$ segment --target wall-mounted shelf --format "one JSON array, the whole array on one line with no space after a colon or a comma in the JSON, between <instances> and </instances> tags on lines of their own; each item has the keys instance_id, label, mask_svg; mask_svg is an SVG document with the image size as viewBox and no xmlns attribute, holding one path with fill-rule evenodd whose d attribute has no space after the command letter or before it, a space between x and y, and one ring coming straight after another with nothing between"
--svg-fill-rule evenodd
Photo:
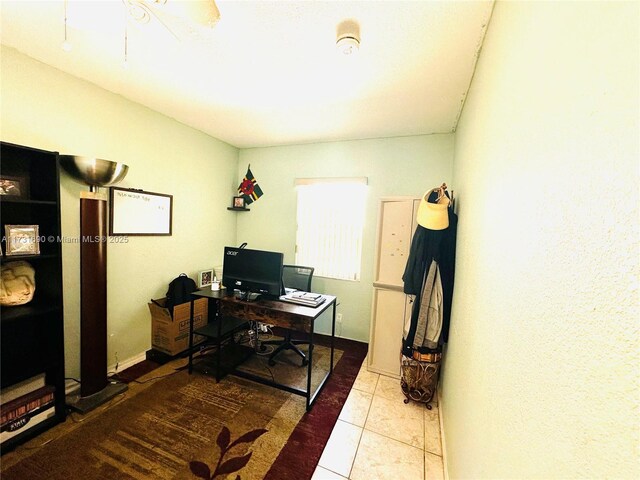
<instances>
[{"instance_id":1,"label":"wall-mounted shelf","mask_svg":"<svg viewBox=\"0 0 640 480\"><path fill-rule=\"evenodd\" d=\"M244 211L249 211L251 210L247 208L231 207L227 207L227 210L234 211L239 211L237 212Z\"/></svg>"},{"instance_id":2,"label":"wall-mounted shelf","mask_svg":"<svg viewBox=\"0 0 640 480\"><path fill-rule=\"evenodd\" d=\"M0 259L1 264L17 261L21 261L36 262L40 260L57 259L59 255L53 254L43 254L37 255L26 255L2 256Z\"/></svg>"},{"instance_id":3,"label":"wall-mounted shelf","mask_svg":"<svg viewBox=\"0 0 640 480\"><path fill-rule=\"evenodd\" d=\"M53 201L43 200L36 200L17 198L6 197L2 199L3 202L12 203L16 203L16 204L20 203L30 205L46 205L57 206L57 202Z\"/></svg>"}]
</instances>

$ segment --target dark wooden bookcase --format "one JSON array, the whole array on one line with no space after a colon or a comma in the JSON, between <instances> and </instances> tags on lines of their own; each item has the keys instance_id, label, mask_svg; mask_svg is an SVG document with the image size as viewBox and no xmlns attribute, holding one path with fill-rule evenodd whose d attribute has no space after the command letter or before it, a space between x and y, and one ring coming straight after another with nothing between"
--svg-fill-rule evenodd
<instances>
[{"instance_id":1,"label":"dark wooden bookcase","mask_svg":"<svg viewBox=\"0 0 640 480\"><path fill-rule=\"evenodd\" d=\"M2 264L20 260L26 261L34 268L36 286L33 300L25 305L0 307L1 376L0 381L3 390L25 380L41 374L45 374L45 384L55 387L55 415L35 425L28 423L21 429L19 434L3 442L0 446L2 454L58 423L64 421L66 416L65 395L62 274L59 164L57 153L6 143L0 141L0 177L14 179L20 184L20 195L0 195L0 216L2 243ZM40 255L7 256L7 246L5 236L5 225L39 225Z\"/></svg>"}]
</instances>

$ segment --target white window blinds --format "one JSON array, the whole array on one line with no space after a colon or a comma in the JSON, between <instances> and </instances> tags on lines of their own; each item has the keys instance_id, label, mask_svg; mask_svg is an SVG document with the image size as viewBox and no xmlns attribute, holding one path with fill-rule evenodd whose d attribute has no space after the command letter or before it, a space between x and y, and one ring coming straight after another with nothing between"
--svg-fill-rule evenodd
<instances>
[{"instance_id":1,"label":"white window blinds","mask_svg":"<svg viewBox=\"0 0 640 480\"><path fill-rule=\"evenodd\" d=\"M315 267L314 276L319 276L347 280L359 280L362 248L362 236L364 221L366 198L366 178L341 179L296 179L298 201L297 210L296 264Z\"/></svg>"}]
</instances>

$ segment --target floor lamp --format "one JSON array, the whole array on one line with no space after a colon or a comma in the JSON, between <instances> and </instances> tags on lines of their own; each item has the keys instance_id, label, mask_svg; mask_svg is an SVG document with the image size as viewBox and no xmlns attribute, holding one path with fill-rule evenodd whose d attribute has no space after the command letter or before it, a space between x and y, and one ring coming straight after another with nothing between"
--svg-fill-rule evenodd
<instances>
[{"instance_id":1,"label":"floor lamp","mask_svg":"<svg viewBox=\"0 0 640 480\"><path fill-rule=\"evenodd\" d=\"M105 187L117 184L125 177L128 171L128 165L101 159L66 155L60 155L60 165L75 180L90 187L88 192L83 190L80 195L80 246L81 268L80 371L81 380L80 394L68 397L67 404L72 408L82 413L88 412L128 389L126 384L109 382L107 375L107 194L100 193L98 187Z\"/></svg>"}]
</instances>

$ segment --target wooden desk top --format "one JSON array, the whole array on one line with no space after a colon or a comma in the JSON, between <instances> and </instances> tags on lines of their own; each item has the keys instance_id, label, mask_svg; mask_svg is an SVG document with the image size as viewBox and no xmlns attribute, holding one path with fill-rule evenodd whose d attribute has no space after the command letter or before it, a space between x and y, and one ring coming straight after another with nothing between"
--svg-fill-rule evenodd
<instances>
[{"instance_id":1,"label":"wooden desk top","mask_svg":"<svg viewBox=\"0 0 640 480\"><path fill-rule=\"evenodd\" d=\"M202 289L192 293L199 297L212 298L218 300L222 303L222 310L228 315L243 316L248 319L253 320L262 321L266 323L273 322L281 326L285 326L297 324L301 319L314 320L335 303L336 297L332 295L324 295L325 301L316 307L308 307L304 305L299 305L278 300L270 300L258 299L251 302L237 298L232 294L229 294L227 289L223 290Z\"/></svg>"}]
</instances>

